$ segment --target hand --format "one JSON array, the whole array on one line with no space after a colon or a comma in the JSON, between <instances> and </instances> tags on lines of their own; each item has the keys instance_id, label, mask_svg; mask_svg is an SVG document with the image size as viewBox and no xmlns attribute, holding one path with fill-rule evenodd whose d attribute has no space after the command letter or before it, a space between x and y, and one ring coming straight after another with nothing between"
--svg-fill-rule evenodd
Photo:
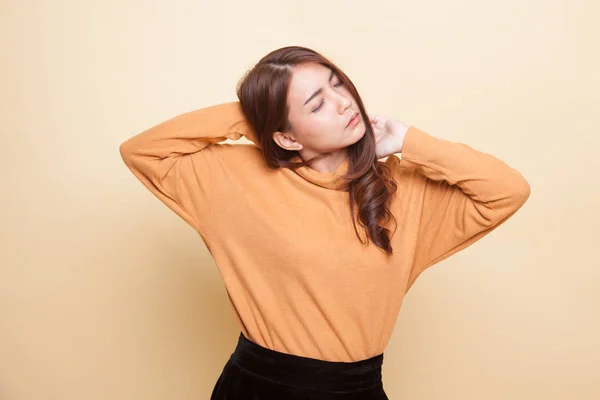
<instances>
[{"instance_id":1,"label":"hand","mask_svg":"<svg viewBox=\"0 0 600 400\"><path fill-rule=\"evenodd\" d=\"M377 159L384 158L396 153L401 153L405 136L409 127L400 121L377 115L369 115L370 122L373 128L376 142L376 155Z\"/></svg>"}]
</instances>

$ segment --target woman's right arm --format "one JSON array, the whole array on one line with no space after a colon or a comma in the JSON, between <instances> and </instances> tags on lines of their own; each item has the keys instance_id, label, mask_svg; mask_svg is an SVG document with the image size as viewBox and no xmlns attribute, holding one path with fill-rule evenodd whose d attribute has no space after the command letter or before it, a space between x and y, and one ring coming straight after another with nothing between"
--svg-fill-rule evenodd
<instances>
[{"instance_id":1,"label":"woman's right arm","mask_svg":"<svg viewBox=\"0 0 600 400\"><path fill-rule=\"evenodd\" d=\"M212 184L211 168L215 167L215 157L209 145L225 141L226 139L237 140L244 136L250 141L257 143L256 137L244 118L239 102L230 102L216 105L181 114L144 131L120 144L120 152L124 162L136 177L159 199L199 232L203 233L200 225L204 213L209 211Z\"/></svg>"}]
</instances>

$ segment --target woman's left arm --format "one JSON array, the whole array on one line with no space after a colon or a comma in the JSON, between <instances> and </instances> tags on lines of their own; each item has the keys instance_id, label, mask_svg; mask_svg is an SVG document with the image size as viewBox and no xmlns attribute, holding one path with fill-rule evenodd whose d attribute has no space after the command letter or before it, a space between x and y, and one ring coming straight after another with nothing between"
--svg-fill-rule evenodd
<instances>
[{"instance_id":1,"label":"woman's left arm","mask_svg":"<svg viewBox=\"0 0 600 400\"><path fill-rule=\"evenodd\" d=\"M475 242L495 229L521 208L530 195L530 187L526 179L516 170L494 156L474 149L466 144L456 143L435 137L412 126L404 129L402 123L394 125L397 121L385 124L393 129L384 129L388 136L388 141L395 137L396 143L400 138L402 159L398 164L418 169L420 173L411 192L409 201L415 202L411 209L420 210L420 222L417 232L417 247L408 284L407 291L422 271ZM382 140L376 145L381 146Z\"/></svg>"}]
</instances>

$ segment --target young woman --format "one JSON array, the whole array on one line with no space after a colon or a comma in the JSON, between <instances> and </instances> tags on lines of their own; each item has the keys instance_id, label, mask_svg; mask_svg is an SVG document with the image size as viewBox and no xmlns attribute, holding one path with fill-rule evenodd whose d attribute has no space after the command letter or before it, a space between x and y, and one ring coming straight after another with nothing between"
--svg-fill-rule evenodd
<instances>
[{"instance_id":1,"label":"young woman","mask_svg":"<svg viewBox=\"0 0 600 400\"><path fill-rule=\"evenodd\" d=\"M238 343L214 387L211 399L299 400L304 399L388 399L382 385L383 352L389 340L404 297L418 276L427 268L479 240L513 215L529 197L530 187L521 174L498 159L466 145L443 140L394 119L368 114L353 83L335 64L311 49L295 46L278 49L263 57L241 80L236 91L240 102L225 103L182 114L151 128L124 142L120 148L124 162L148 189L197 231L216 262L241 329ZM244 136L254 144L227 144L219 142Z\"/></svg>"}]
</instances>

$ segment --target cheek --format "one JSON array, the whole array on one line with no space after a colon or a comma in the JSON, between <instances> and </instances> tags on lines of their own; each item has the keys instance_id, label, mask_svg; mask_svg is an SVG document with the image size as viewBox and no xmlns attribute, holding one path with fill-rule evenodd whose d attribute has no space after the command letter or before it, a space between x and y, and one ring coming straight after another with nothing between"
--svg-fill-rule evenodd
<instances>
[{"instance_id":1,"label":"cheek","mask_svg":"<svg viewBox=\"0 0 600 400\"><path fill-rule=\"evenodd\" d=\"M329 109L321 115L318 122L319 124L319 129L323 132L328 132L332 134L339 132L341 125L340 115L338 114L336 110Z\"/></svg>"},{"instance_id":2,"label":"cheek","mask_svg":"<svg viewBox=\"0 0 600 400\"><path fill-rule=\"evenodd\" d=\"M319 136L318 140L324 143L329 142L333 142L339 139L340 133L340 126L339 122L333 118L329 117L330 118L324 118L319 120L318 126L315 126L315 134Z\"/></svg>"},{"instance_id":3,"label":"cheek","mask_svg":"<svg viewBox=\"0 0 600 400\"><path fill-rule=\"evenodd\" d=\"M332 123L332 119L323 113L324 114L317 117L313 118L309 121L305 127L307 132L310 132L311 135L315 137L319 137L323 136L323 134L331 131Z\"/></svg>"},{"instance_id":4,"label":"cheek","mask_svg":"<svg viewBox=\"0 0 600 400\"><path fill-rule=\"evenodd\" d=\"M315 145L326 145L329 143L335 143L339 140L340 134L340 121L327 110L327 111L314 116L298 123L297 127L306 144Z\"/></svg>"}]
</instances>

